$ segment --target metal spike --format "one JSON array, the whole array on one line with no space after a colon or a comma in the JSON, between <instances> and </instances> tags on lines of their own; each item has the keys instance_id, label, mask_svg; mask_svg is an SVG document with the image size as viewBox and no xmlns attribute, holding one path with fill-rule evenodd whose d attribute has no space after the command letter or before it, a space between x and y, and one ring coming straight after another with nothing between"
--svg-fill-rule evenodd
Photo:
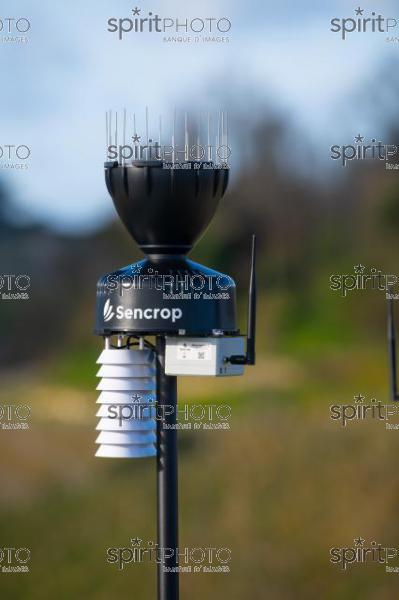
<instances>
[{"instance_id":1,"label":"metal spike","mask_svg":"<svg viewBox=\"0 0 399 600\"><path fill-rule=\"evenodd\" d=\"M228 113L226 110L226 143L227 161L225 162L228 162L229 156L228 136Z\"/></svg>"},{"instance_id":2,"label":"metal spike","mask_svg":"<svg viewBox=\"0 0 399 600\"><path fill-rule=\"evenodd\" d=\"M162 146L162 117L163 116L159 115L159 140L160 154L160 158L163 159Z\"/></svg>"},{"instance_id":3,"label":"metal spike","mask_svg":"<svg viewBox=\"0 0 399 600\"><path fill-rule=\"evenodd\" d=\"M218 151L219 147L219 140L220 130L219 126L220 120L220 114L218 114L216 125L216 139L215 158L215 163L217 164L219 161Z\"/></svg>"},{"instance_id":4,"label":"metal spike","mask_svg":"<svg viewBox=\"0 0 399 600\"><path fill-rule=\"evenodd\" d=\"M200 147L201 127L201 112L200 110L198 117L198 121L197 138L197 144L198 150Z\"/></svg>"},{"instance_id":5,"label":"metal spike","mask_svg":"<svg viewBox=\"0 0 399 600\"><path fill-rule=\"evenodd\" d=\"M118 111L116 111L115 114L115 146L118 147Z\"/></svg>"},{"instance_id":6,"label":"metal spike","mask_svg":"<svg viewBox=\"0 0 399 600\"><path fill-rule=\"evenodd\" d=\"M146 112L146 142L147 146L146 153L146 159L149 160L149 116L148 107L147 105L145 110Z\"/></svg>"},{"instance_id":7,"label":"metal spike","mask_svg":"<svg viewBox=\"0 0 399 600\"><path fill-rule=\"evenodd\" d=\"M126 108L124 108L123 117L123 145L125 148L126 142ZM123 156L123 164L125 163L125 159Z\"/></svg>"},{"instance_id":8,"label":"metal spike","mask_svg":"<svg viewBox=\"0 0 399 600\"><path fill-rule=\"evenodd\" d=\"M176 129L176 108L174 108L173 126L172 143L172 149L173 147L172 154L172 162L175 163L175 149Z\"/></svg>"},{"instance_id":9,"label":"metal spike","mask_svg":"<svg viewBox=\"0 0 399 600\"><path fill-rule=\"evenodd\" d=\"M185 118L185 161L188 161L188 131L187 116L187 112L186 110L184 120Z\"/></svg>"},{"instance_id":10,"label":"metal spike","mask_svg":"<svg viewBox=\"0 0 399 600\"><path fill-rule=\"evenodd\" d=\"M219 137L220 149L221 157L220 162L223 162L223 154L224 134L224 111L220 111L220 133Z\"/></svg>"},{"instance_id":11,"label":"metal spike","mask_svg":"<svg viewBox=\"0 0 399 600\"><path fill-rule=\"evenodd\" d=\"M106 160L108 160L108 138L108 112L107 110L105 115L106 119Z\"/></svg>"},{"instance_id":12,"label":"metal spike","mask_svg":"<svg viewBox=\"0 0 399 600\"><path fill-rule=\"evenodd\" d=\"M137 136L136 123L136 116L134 112L133 115L133 122L134 136ZM137 142L135 142L134 145L134 159L136 160L138 159L137 154Z\"/></svg>"},{"instance_id":13,"label":"metal spike","mask_svg":"<svg viewBox=\"0 0 399 600\"><path fill-rule=\"evenodd\" d=\"M207 125L207 138L208 156L208 161L211 161L211 150L210 139L211 119L209 111L208 110Z\"/></svg>"}]
</instances>

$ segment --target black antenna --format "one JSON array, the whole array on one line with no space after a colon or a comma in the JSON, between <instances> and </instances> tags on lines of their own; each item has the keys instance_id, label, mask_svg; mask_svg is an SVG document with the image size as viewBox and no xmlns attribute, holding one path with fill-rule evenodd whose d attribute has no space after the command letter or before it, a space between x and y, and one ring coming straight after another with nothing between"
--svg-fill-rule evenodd
<instances>
[{"instance_id":1,"label":"black antenna","mask_svg":"<svg viewBox=\"0 0 399 600\"><path fill-rule=\"evenodd\" d=\"M232 364L238 364L242 365L246 364L251 365L255 365L256 346L255 348L256 325L256 301L257 297L256 284L256 235L252 234L251 258L250 277L249 281L248 302L247 333L247 338L246 355L236 355L230 356L227 360Z\"/></svg>"},{"instance_id":2,"label":"black antenna","mask_svg":"<svg viewBox=\"0 0 399 600\"><path fill-rule=\"evenodd\" d=\"M397 389L397 370L396 347L396 336L393 305L393 297L390 289L388 291L388 311L387 324L388 346L390 369L390 389L392 401L398 401L399 397Z\"/></svg>"},{"instance_id":3,"label":"black antenna","mask_svg":"<svg viewBox=\"0 0 399 600\"><path fill-rule=\"evenodd\" d=\"M255 345L256 327L256 303L257 299L256 280L256 235L252 235L251 259L250 278L249 282L248 303L247 339L246 364L251 365L255 365L256 351Z\"/></svg>"}]
</instances>

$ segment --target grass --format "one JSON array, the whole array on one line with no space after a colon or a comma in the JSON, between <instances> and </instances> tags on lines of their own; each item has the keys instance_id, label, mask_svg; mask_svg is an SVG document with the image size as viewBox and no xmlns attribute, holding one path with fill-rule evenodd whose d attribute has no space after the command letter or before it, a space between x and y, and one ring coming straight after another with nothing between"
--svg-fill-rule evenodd
<instances>
[{"instance_id":1,"label":"grass","mask_svg":"<svg viewBox=\"0 0 399 600\"><path fill-rule=\"evenodd\" d=\"M395 575L385 574L383 565L356 565L344 573L329 562L330 547L350 546L358 536L396 547L399 537L397 514L399 475L395 467L396 431L386 431L380 422L353 423L345 430L329 419L329 404L351 402L347 392L373 389L383 401L386 394L384 360L379 348L358 348L355 363L348 352L333 353L296 362L285 357L264 357L245 379L181 379L180 402L224 403L232 405L231 431L193 431L180 433L180 545L200 547L230 547L233 555L230 574L193 574L181 576L182 598L279 599L383 599L396 597L397 584ZM0 505L1 545L32 548L31 572L27 575L0 574L1 597L34 600L82 598L99 599L138 597L151 600L155 597L156 572L153 565L130 565L122 572L106 562L106 548L129 545L130 538L155 539L155 461L148 459L141 461L113 461L94 459L94 391L42 382L37 375L27 381L13 382L14 398L29 398L34 414L29 432L2 432L0 439L1 472Z\"/></svg>"}]
</instances>

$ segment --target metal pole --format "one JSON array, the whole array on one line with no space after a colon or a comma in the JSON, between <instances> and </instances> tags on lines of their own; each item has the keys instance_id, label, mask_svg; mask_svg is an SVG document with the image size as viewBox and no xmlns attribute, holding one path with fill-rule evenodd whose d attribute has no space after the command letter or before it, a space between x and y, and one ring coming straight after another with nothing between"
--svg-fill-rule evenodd
<instances>
[{"instance_id":1,"label":"metal pole","mask_svg":"<svg viewBox=\"0 0 399 600\"><path fill-rule=\"evenodd\" d=\"M397 388L397 368L396 345L396 335L394 319L393 301L391 297L388 300L388 344L390 364L390 385L391 397L392 401L397 401L399 398ZM392 289L388 292L392 294Z\"/></svg>"},{"instance_id":2,"label":"metal pole","mask_svg":"<svg viewBox=\"0 0 399 600\"><path fill-rule=\"evenodd\" d=\"M179 600L179 582L177 549L178 545L178 479L177 446L176 414L177 400L177 377L165 375L164 367L165 363L165 338L158 335L156 344L157 364L157 399L158 409L157 432L157 500L158 546L161 550L162 561L158 563L158 600ZM163 558L166 554L168 558ZM173 554L169 549L173 550Z\"/></svg>"}]
</instances>

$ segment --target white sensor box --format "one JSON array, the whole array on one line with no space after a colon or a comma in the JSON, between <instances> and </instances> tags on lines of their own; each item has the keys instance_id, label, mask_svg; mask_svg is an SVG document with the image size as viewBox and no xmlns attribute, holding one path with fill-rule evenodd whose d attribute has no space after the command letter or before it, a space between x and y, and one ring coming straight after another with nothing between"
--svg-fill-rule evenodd
<instances>
[{"instance_id":1,"label":"white sensor box","mask_svg":"<svg viewBox=\"0 0 399 600\"><path fill-rule=\"evenodd\" d=\"M229 363L226 359L234 355L245 355L245 346L244 337L216 337L190 338L189 337L166 337L165 372L168 375L206 376L236 376L244 374L244 365L236 365Z\"/></svg>"}]
</instances>

